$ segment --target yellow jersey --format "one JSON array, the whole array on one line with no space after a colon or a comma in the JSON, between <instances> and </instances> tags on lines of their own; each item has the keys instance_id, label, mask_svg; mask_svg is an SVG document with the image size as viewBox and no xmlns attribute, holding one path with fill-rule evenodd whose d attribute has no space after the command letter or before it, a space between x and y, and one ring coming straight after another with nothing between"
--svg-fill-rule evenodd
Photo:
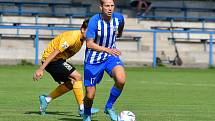
<instances>
[{"instance_id":1,"label":"yellow jersey","mask_svg":"<svg viewBox=\"0 0 215 121\"><path fill-rule=\"evenodd\" d=\"M42 57L41 61L44 62L51 53L56 49L60 50L60 52L52 61L52 62L60 59L64 59L65 60L71 57L77 53L81 48L83 44L83 41L81 39L81 31L79 30L75 30L77 31L68 31L64 32L53 39L51 41L48 45L48 46L44 51L42 55Z\"/></svg>"}]
</instances>

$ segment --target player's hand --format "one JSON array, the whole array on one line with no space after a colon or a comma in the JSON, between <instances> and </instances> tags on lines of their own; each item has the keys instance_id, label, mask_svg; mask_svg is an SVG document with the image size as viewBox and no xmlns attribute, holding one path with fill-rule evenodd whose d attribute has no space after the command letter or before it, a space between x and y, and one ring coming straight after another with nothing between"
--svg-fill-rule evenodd
<instances>
[{"instance_id":1,"label":"player's hand","mask_svg":"<svg viewBox=\"0 0 215 121\"><path fill-rule=\"evenodd\" d=\"M33 75L33 79L34 81L38 81L43 75L43 70L40 69L36 70L36 71Z\"/></svg>"},{"instance_id":2,"label":"player's hand","mask_svg":"<svg viewBox=\"0 0 215 121\"><path fill-rule=\"evenodd\" d=\"M108 49L108 51L107 52L112 55L116 56L120 56L121 54L122 53L118 50L114 48L115 49Z\"/></svg>"}]
</instances>

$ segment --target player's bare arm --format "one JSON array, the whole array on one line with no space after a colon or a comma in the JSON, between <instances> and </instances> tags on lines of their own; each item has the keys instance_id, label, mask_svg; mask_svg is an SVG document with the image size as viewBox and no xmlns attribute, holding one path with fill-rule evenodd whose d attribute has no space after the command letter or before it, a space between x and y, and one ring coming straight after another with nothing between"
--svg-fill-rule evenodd
<instances>
[{"instance_id":1,"label":"player's bare arm","mask_svg":"<svg viewBox=\"0 0 215 121\"><path fill-rule=\"evenodd\" d=\"M95 43L93 39L88 39L90 40L87 40L86 44L87 48L88 48L101 52L105 52L115 56L117 56L121 55L121 52L119 50L115 49L113 49L107 48L103 46L99 46L99 45Z\"/></svg>"},{"instance_id":2,"label":"player's bare arm","mask_svg":"<svg viewBox=\"0 0 215 121\"><path fill-rule=\"evenodd\" d=\"M60 50L56 49L55 51L51 53L41 66L37 69L33 76L33 80L35 81L40 79L43 75L45 67L47 66L56 55L60 53Z\"/></svg>"},{"instance_id":3,"label":"player's bare arm","mask_svg":"<svg viewBox=\"0 0 215 121\"><path fill-rule=\"evenodd\" d=\"M121 37L122 35L122 34L124 27L124 23L123 23L119 26L118 31L117 37Z\"/></svg>"}]
</instances>

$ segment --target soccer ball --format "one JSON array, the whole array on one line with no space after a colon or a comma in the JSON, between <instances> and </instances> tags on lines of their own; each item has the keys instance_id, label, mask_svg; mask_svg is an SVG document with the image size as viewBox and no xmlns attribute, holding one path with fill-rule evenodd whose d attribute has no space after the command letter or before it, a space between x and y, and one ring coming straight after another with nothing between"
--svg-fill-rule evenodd
<instances>
[{"instance_id":1,"label":"soccer ball","mask_svg":"<svg viewBox=\"0 0 215 121\"><path fill-rule=\"evenodd\" d=\"M133 113L130 111L123 111L118 114L117 121L135 121L135 117L134 113Z\"/></svg>"}]
</instances>

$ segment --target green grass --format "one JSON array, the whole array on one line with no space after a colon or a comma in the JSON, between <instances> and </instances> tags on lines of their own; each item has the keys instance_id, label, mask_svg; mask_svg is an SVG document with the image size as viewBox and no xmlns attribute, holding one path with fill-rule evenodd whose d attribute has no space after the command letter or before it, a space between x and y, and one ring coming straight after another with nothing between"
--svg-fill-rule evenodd
<instances>
[{"instance_id":1,"label":"green grass","mask_svg":"<svg viewBox=\"0 0 215 121\"><path fill-rule=\"evenodd\" d=\"M214 121L215 107L215 69L174 69L160 68L156 69L144 68L126 68L127 80L124 90L121 96L114 106L117 112L124 110L129 110L135 113L137 121ZM33 82L32 75L37 67L35 66L0 66L0 121L82 121L80 117L77 116L77 105L72 92L65 95L51 102L47 110L48 115L44 116L40 116L38 112L39 106L38 96L42 94L47 94L57 86L47 72L39 82ZM110 121L103 112L103 108L109 95L109 90L114 82L106 74L102 82L97 87L96 98L94 102L94 107L98 107L101 111L97 114L93 116L93 121ZM83 73L82 67L78 67L78 70Z\"/></svg>"}]
</instances>

